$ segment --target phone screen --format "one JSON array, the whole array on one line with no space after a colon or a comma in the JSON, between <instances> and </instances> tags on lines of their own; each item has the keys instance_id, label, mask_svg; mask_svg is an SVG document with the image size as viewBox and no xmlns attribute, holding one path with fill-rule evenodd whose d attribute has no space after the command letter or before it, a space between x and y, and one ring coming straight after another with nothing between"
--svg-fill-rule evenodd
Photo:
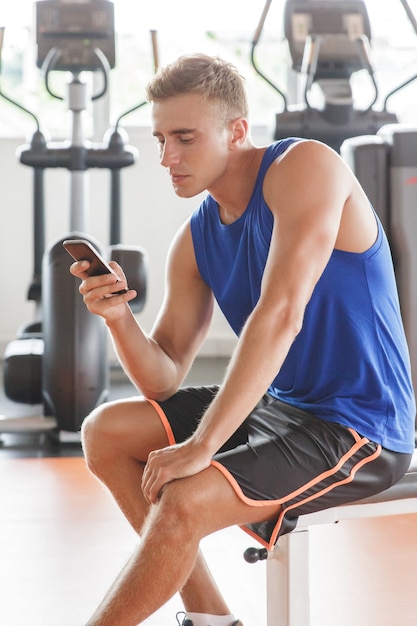
<instances>
[{"instance_id":1,"label":"phone screen","mask_svg":"<svg viewBox=\"0 0 417 626\"><path fill-rule=\"evenodd\" d=\"M91 264L87 271L89 276L93 276L102 275L107 273L111 273L116 275L114 271L88 241L84 240L72 240L65 240L63 244L65 248L73 258L76 261L86 260ZM128 292L125 289L115 292L115 296Z\"/></svg>"}]
</instances>

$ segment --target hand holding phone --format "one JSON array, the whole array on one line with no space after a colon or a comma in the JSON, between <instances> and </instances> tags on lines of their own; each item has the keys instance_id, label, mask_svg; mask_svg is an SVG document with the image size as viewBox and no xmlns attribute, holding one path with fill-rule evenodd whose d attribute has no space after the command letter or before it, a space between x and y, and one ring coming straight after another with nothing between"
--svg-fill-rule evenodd
<instances>
[{"instance_id":1,"label":"hand holding phone","mask_svg":"<svg viewBox=\"0 0 417 626\"><path fill-rule=\"evenodd\" d=\"M106 274L113 274L118 278L114 271L92 245L87 240L79 239L73 239L69 240L65 240L63 244L68 253L72 256L75 261L81 261L85 260L89 262L90 266L86 271L89 276L94 276ZM126 293L128 289L123 289L113 293L116 295L120 295Z\"/></svg>"}]
</instances>

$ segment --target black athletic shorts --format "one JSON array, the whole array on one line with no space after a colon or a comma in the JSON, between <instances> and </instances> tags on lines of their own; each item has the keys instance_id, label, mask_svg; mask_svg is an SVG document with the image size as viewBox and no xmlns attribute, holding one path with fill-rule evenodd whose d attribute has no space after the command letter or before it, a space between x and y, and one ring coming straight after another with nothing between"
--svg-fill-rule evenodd
<instances>
[{"instance_id":1,"label":"black athletic shorts","mask_svg":"<svg viewBox=\"0 0 417 626\"><path fill-rule=\"evenodd\" d=\"M242 527L270 550L279 536L294 529L299 516L365 498L386 489L399 480L409 467L411 455L390 451L371 441L346 426L321 420L311 414L284 403L266 394L238 429L213 458L212 463L227 479L240 499L251 506L260 507L274 503L282 505L282 512L277 519ZM218 391L218 386L184 388L164 402L148 401L154 406L165 428L170 444L179 443L191 436L208 406Z\"/></svg>"}]
</instances>

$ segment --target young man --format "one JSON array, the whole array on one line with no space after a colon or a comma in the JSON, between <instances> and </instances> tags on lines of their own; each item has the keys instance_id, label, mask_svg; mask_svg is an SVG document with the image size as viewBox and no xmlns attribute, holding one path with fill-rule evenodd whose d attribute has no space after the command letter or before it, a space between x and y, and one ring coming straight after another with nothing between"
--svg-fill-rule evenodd
<instances>
[{"instance_id":1,"label":"young man","mask_svg":"<svg viewBox=\"0 0 417 626\"><path fill-rule=\"evenodd\" d=\"M182 58L158 73L147 89L152 107L153 132L159 146L161 165L167 169L176 195L189 198L207 189L207 198L175 236L168 258L166 296L150 336L145 335L127 305L136 293L114 296L114 276L86 277L87 262L73 264L71 272L83 280L79 289L90 311L104 317L123 367L144 396L102 405L83 424L83 443L88 467L109 487L122 511L143 540L92 617L87 626L133 626L142 622L179 590L187 613L182 624L189 626L231 626L237 622L209 574L198 548L201 537L235 523L243 526L271 549L279 535L294 528L298 515L365 497L389 487L406 472L414 446L415 407L407 349L402 326L389 248L380 223L353 174L335 152L318 142L289 139L267 147L255 147L249 134L244 83L234 67L219 59L198 55ZM221 387L179 390L209 328L215 298L239 338ZM122 283L127 283L120 267L113 263Z\"/></svg>"}]
</instances>

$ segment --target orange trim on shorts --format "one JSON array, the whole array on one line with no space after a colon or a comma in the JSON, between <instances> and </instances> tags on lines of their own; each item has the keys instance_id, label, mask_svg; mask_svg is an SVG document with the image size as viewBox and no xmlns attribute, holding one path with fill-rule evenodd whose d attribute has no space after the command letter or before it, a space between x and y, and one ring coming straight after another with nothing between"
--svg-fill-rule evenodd
<instances>
[{"instance_id":1,"label":"orange trim on shorts","mask_svg":"<svg viewBox=\"0 0 417 626\"><path fill-rule=\"evenodd\" d=\"M270 539L269 544L271 547L275 544L284 515L289 511L294 509L306 503L316 499L324 495L335 488L342 485L347 484L353 481L357 471L363 466L379 457L381 453L382 449L381 445L378 445L376 451L370 456L357 463L351 470L348 477L329 486L317 493L301 501L289 506L282 510ZM368 443L367 439L366 443Z\"/></svg>"},{"instance_id":2,"label":"orange trim on shorts","mask_svg":"<svg viewBox=\"0 0 417 626\"><path fill-rule=\"evenodd\" d=\"M245 496L239 484L230 472L222 465L218 461L212 460L211 464L219 470L225 477L231 485L237 495L242 501L250 506L257 507L263 507L275 504L282 505L301 494L315 485L337 473L346 462L362 447L369 443L369 439L360 437L356 431L349 429L356 441L352 447L340 460L333 468L324 472L293 492L280 499L272 500L254 500ZM263 545L269 550L273 548L278 536L284 516L290 510L292 510L306 503L319 498L339 486L353 481L356 473L361 467L379 457L381 453L382 447L378 445L376 451L370 456L359 461L350 471L349 476L294 504L282 509L270 538L269 543L265 541L254 532L245 526L241 526L242 529Z\"/></svg>"},{"instance_id":3,"label":"orange trim on shorts","mask_svg":"<svg viewBox=\"0 0 417 626\"><path fill-rule=\"evenodd\" d=\"M157 413L167 434L169 445L174 445L176 442L171 426L164 412L161 407L156 401L146 398L147 402L150 403Z\"/></svg>"}]
</instances>

